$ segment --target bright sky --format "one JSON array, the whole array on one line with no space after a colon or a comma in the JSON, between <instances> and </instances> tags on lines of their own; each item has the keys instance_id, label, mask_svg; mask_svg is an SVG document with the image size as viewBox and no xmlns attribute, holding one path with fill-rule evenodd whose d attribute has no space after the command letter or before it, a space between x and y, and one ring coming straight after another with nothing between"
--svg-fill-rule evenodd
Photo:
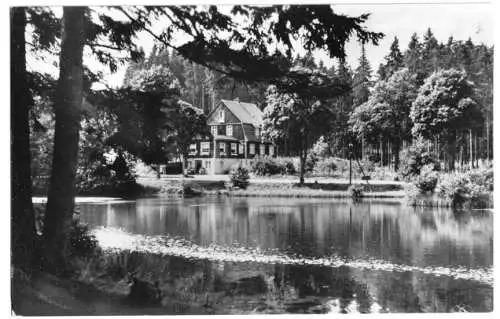
<instances>
[{"instance_id":1,"label":"bright sky","mask_svg":"<svg viewBox=\"0 0 500 319\"><path fill-rule=\"evenodd\" d=\"M380 41L378 46L366 45L367 56L375 72L387 53L394 37L398 37L401 51L405 50L412 34L416 32L421 39L425 31L430 27L439 42L446 42L449 36L453 34L454 40L467 40L470 36L474 43L485 43L489 45L493 45L493 5L486 3L481 3L430 4L421 3L403 4L376 4L372 3L356 4L338 4L333 6L336 12L352 16L357 16L364 13L371 13L370 17L366 24L368 30L385 33L385 37ZM112 87L117 87L121 85L126 68L126 65L120 67L115 74L111 74L95 61L87 58L86 63L91 69L104 71L106 75L103 82ZM352 68L356 68L361 50L359 43L353 39L347 46L347 61ZM42 63L28 59L29 67L46 71L56 75L58 71L51 63ZM138 45L142 46L147 54L152 48L154 41L148 34L144 33L138 39ZM333 61L324 53L319 52L314 55L318 59L322 59L328 67ZM299 50L300 55L304 54L305 50ZM158 31L161 27L155 26Z\"/></svg>"}]
</instances>

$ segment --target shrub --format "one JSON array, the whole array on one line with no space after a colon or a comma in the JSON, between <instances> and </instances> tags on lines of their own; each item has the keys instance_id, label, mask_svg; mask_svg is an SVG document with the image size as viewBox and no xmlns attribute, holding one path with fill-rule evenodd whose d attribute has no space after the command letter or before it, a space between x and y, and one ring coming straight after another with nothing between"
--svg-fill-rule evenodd
<instances>
[{"instance_id":1,"label":"shrub","mask_svg":"<svg viewBox=\"0 0 500 319\"><path fill-rule=\"evenodd\" d=\"M234 187L239 187L243 189L246 189L249 184L249 173L247 169L241 166L232 172L230 179Z\"/></svg>"},{"instance_id":2,"label":"shrub","mask_svg":"<svg viewBox=\"0 0 500 319\"><path fill-rule=\"evenodd\" d=\"M305 167L305 172L309 173L313 172L317 162L318 162L319 159L318 158L314 153L309 153L306 160Z\"/></svg>"},{"instance_id":3,"label":"shrub","mask_svg":"<svg viewBox=\"0 0 500 319\"><path fill-rule=\"evenodd\" d=\"M491 163L474 170L470 171L469 175L471 183L480 187L483 192L492 192L494 183L493 174L493 168Z\"/></svg>"},{"instance_id":4,"label":"shrub","mask_svg":"<svg viewBox=\"0 0 500 319\"><path fill-rule=\"evenodd\" d=\"M415 184L409 183L404 188L406 205L415 206L418 204L419 197L421 193L420 190Z\"/></svg>"},{"instance_id":5,"label":"shrub","mask_svg":"<svg viewBox=\"0 0 500 319\"><path fill-rule=\"evenodd\" d=\"M350 196L353 200L358 200L362 198L364 189L362 185L353 185L349 186L348 190L347 190Z\"/></svg>"},{"instance_id":6,"label":"shrub","mask_svg":"<svg viewBox=\"0 0 500 319\"><path fill-rule=\"evenodd\" d=\"M272 159L274 158L266 157L260 157L258 158L252 162L252 171L255 175L262 176L270 175L281 174L283 170L277 162Z\"/></svg>"},{"instance_id":7,"label":"shrub","mask_svg":"<svg viewBox=\"0 0 500 319\"><path fill-rule=\"evenodd\" d=\"M446 174L441 177L437 190L438 194L442 196L451 201L452 205L461 205L470 198L470 192L469 183L467 175L468 174L455 172L453 173Z\"/></svg>"},{"instance_id":8,"label":"shrub","mask_svg":"<svg viewBox=\"0 0 500 319\"><path fill-rule=\"evenodd\" d=\"M329 145L324 137L325 136L320 136L317 141L316 141L312 147L311 152L317 156L323 158L329 155L330 154L330 150Z\"/></svg>"},{"instance_id":9,"label":"shrub","mask_svg":"<svg viewBox=\"0 0 500 319\"><path fill-rule=\"evenodd\" d=\"M95 255L98 250L98 244L97 240L94 235L90 231L90 229L88 225L80 223L78 220L74 219L73 221L72 228L70 235L71 256L78 257L89 257Z\"/></svg>"},{"instance_id":10,"label":"shrub","mask_svg":"<svg viewBox=\"0 0 500 319\"><path fill-rule=\"evenodd\" d=\"M318 176L329 176L333 175L337 168L336 160L334 158L328 157L330 158L325 158L320 160L317 162L314 170L314 174Z\"/></svg>"},{"instance_id":11,"label":"shrub","mask_svg":"<svg viewBox=\"0 0 500 319\"><path fill-rule=\"evenodd\" d=\"M415 176L421 175L419 174L423 166L431 164L434 165L434 170L439 171L439 161L430 149L430 142L419 139L412 145L402 150L400 154L400 164L399 173L404 180L408 180Z\"/></svg>"},{"instance_id":12,"label":"shrub","mask_svg":"<svg viewBox=\"0 0 500 319\"><path fill-rule=\"evenodd\" d=\"M462 173L458 172L447 173L442 175L437 186L437 193L451 201L452 205L461 205L469 201L472 205L479 204L487 198L489 197L493 190L493 168L489 166Z\"/></svg>"},{"instance_id":13,"label":"shrub","mask_svg":"<svg viewBox=\"0 0 500 319\"><path fill-rule=\"evenodd\" d=\"M433 164L428 164L424 166L420 169L420 174L417 178L415 185L417 186L421 193L432 192L435 190L438 180L438 173L433 169L435 168Z\"/></svg>"},{"instance_id":14,"label":"shrub","mask_svg":"<svg viewBox=\"0 0 500 319\"><path fill-rule=\"evenodd\" d=\"M286 160L288 161L285 161L282 167L282 172L287 175L293 175L297 173L297 170L294 164L291 160Z\"/></svg>"}]
</instances>

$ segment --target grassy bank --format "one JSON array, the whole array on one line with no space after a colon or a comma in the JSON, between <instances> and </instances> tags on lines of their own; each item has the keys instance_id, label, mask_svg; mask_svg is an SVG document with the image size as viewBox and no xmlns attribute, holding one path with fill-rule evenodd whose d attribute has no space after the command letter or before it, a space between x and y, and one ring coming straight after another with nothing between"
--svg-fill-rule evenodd
<instances>
[{"instance_id":1,"label":"grassy bank","mask_svg":"<svg viewBox=\"0 0 500 319\"><path fill-rule=\"evenodd\" d=\"M141 179L140 182L147 186L160 188L160 194L167 195L185 195L184 191L187 187L192 190L194 194L216 196L220 195L244 197L299 197L322 198L346 198L351 197L349 190L349 184L344 182L329 182L307 183L301 185L287 181L280 182L275 179L271 182L267 182L263 181L255 182L250 181L249 186L245 189L235 188L231 187L229 182L223 181L198 180L194 178L187 178L183 180L169 180ZM405 196L401 184L397 183L385 182L387 183L369 184L359 184L363 191L362 197L377 198L401 198Z\"/></svg>"}]
</instances>

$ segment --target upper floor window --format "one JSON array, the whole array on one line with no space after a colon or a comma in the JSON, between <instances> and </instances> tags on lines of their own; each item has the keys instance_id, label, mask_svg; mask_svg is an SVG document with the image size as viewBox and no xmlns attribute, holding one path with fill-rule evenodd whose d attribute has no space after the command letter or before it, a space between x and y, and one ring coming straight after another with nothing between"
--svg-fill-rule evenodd
<instances>
[{"instance_id":1,"label":"upper floor window","mask_svg":"<svg viewBox=\"0 0 500 319\"><path fill-rule=\"evenodd\" d=\"M190 144L189 149L189 153L190 155L194 155L197 154L197 149L196 144Z\"/></svg>"},{"instance_id":2,"label":"upper floor window","mask_svg":"<svg viewBox=\"0 0 500 319\"><path fill-rule=\"evenodd\" d=\"M224 114L224 110L219 110L218 116L219 120L219 122L223 122L225 121Z\"/></svg>"},{"instance_id":3,"label":"upper floor window","mask_svg":"<svg viewBox=\"0 0 500 319\"><path fill-rule=\"evenodd\" d=\"M200 145L201 151L201 155L209 155L210 151L210 142L201 142Z\"/></svg>"},{"instance_id":4,"label":"upper floor window","mask_svg":"<svg viewBox=\"0 0 500 319\"><path fill-rule=\"evenodd\" d=\"M226 130L226 135L229 136L233 136L233 126L231 125L227 125Z\"/></svg>"},{"instance_id":5,"label":"upper floor window","mask_svg":"<svg viewBox=\"0 0 500 319\"><path fill-rule=\"evenodd\" d=\"M214 126L211 126L211 132L213 136L219 135L218 134L218 128L215 124Z\"/></svg>"}]
</instances>

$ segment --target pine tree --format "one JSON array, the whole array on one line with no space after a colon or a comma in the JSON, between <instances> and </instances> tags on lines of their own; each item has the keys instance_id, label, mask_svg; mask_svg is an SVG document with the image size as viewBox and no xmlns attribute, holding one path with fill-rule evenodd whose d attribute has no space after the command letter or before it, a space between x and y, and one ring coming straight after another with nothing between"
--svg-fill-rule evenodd
<instances>
[{"instance_id":1,"label":"pine tree","mask_svg":"<svg viewBox=\"0 0 500 319\"><path fill-rule=\"evenodd\" d=\"M362 49L358 67L356 69L354 76L353 91L354 105L359 105L367 101L369 96L369 90L372 84L371 77L372 70L369 62L367 58L364 44L362 44Z\"/></svg>"},{"instance_id":2,"label":"pine tree","mask_svg":"<svg viewBox=\"0 0 500 319\"><path fill-rule=\"evenodd\" d=\"M393 74L400 68L403 66L403 55L400 50L399 45L399 41L397 37L395 37L390 47L390 52L385 58L385 64L383 67L379 67L379 75L381 79L385 79L390 77Z\"/></svg>"},{"instance_id":3,"label":"pine tree","mask_svg":"<svg viewBox=\"0 0 500 319\"><path fill-rule=\"evenodd\" d=\"M429 76L433 72L438 70L440 58L439 60L439 46L438 42L430 28L428 28L423 38L423 45L421 54L422 58L422 71L425 77Z\"/></svg>"},{"instance_id":4,"label":"pine tree","mask_svg":"<svg viewBox=\"0 0 500 319\"><path fill-rule=\"evenodd\" d=\"M404 65L408 68L410 72L417 75L417 81L421 84L425 78L425 76L422 72L421 67L422 61L421 63L421 58L422 46L420 42L416 33L413 33L406 51L404 54Z\"/></svg>"}]
</instances>

